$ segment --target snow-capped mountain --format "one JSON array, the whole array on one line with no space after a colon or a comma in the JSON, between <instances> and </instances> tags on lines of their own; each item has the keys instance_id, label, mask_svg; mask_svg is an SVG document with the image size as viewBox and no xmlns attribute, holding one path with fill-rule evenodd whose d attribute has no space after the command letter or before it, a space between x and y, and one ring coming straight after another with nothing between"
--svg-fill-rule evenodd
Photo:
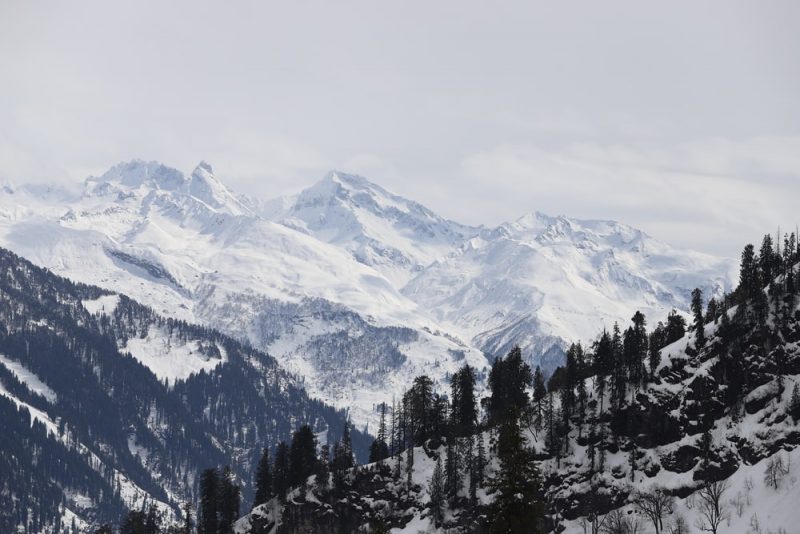
<instances>
[{"instance_id":1,"label":"snow-capped mountain","mask_svg":"<svg viewBox=\"0 0 800 534\"><path fill-rule=\"evenodd\" d=\"M37 263L75 280L100 285L132 296L163 314L216 327L273 354L289 370L303 376L309 393L351 410L354 420L362 424L372 419L376 393L405 382L408 377L424 371L443 381L464 357L479 369L487 363L481 352L444 333L441 326L418 311L418 305L403 295L379 271L356 260L349 251L282 224L275 223L254 212L255 203L234 195L216 178L207 164L201 164L188 176L156 162L133 161L116 166L100 177L89 177L81 194L42 195L24 188L8 188L0 198L0 242Z\"/></svg>"},{"instance_id":2,"label":"snow-capped mountain","mask_svg":"<svg viewBox=\"0 0 800 534\"><path fill-rule=\"evenodd\" d=\"M663 319L668 309L686 310L691 290L700 286L706 296L718 296L729 287L737 268L732 261L694 252L678 250L628 226L611 221L586 221L534 213L481 233L463 244L457 251L434 263L410 281L402 290L404 294L433 313L439 320L456 325L480 348L490 354L504 354L516 344L538 356L548 369L560 364L564 340L586 340L603 327L610 329L614 321L626 324L635 310L640 310L653 322Z\"/></svg>"},{"instance_id":3,"label":"snow-capped mountain","mask_svg":"<svg viewBox=\"0 0 800 534\"><path fill-rule=\"evenodd\" d=\"M686 309L687 293L697 285L712 294L730 286L731 261L674 249L622 224L532 215L493 229L475 228L449 221L360 177L334 172L294 197L274 200L253 199L231 192L204 162L188 175L159 163L136 160L118 165L101 176L89 178L79 191L55 188L7 187L0 192L0 244L62 275L130 295L163 314L212 326L269 352L290 371L303 376L309 393L350 410L356 422L375 421L374 407L388 391L399 391L410 377L425 372L442 384L464 359L480 370L489 365L486 357L500 354L517 342L531 361L551 371L560 362L567 340L588 340L600 323L627 322L634 310L641 308L652 322L663 319L671 308Z\"/></svg>"},{"instance_id":4,"label":"snow-capped mountain","mask_svg":"<svg viewBox=\"0 0 800 534\"><path fill-rule=\"evenodd\" d=\"M477 233L477 229L444 219L422 205L395 195L359 176L332 171L316 184L286 201L287 210L272 216L283 224L314 236L325 242L337 245L349 251L358 262L374 267L397 287L401 287L412 276L455 249L466 239Z\"/></svg>"}]
</instances>

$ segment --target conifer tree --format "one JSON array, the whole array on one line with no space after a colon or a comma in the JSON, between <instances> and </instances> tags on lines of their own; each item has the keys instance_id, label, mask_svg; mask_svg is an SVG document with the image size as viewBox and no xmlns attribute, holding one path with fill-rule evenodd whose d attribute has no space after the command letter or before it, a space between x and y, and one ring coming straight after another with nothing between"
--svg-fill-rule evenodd
<instances>
[{"instance_id":1,"label":"conifer tree","mask_svg":"<svg viewBox=\"0 0 800 534\"><path fill-rule=\"evenodd\" d=\"M704 325L703 312L702 289L697 288L692 291L691 298L691 309L694 316L694 321L693 326L695 330L695 345L698 349L703 347L705 344Z\"/></svg>"},{"instance_id":2,"label":"conifer tree","mask_svg":"<svg viewBox=\"0 0 800 534\"><path fill-rule=\"evenodd\" d=\"M319 457L317 461L317 466L315 474L317 484L322 491L324 491L328 489L330 474L330 463L329 446L326 442L320 449Z\"/></svg>"},{"instance_id":3,"label":"conifer tree","mask_svg":"<svg viewBox=\"0 0 800 534\"><path fill-rule=\"evenodd\" d=\"M604 329L599 339L594 343L594 355L595 387L600 403L600 414L603 410L604 400L608 376L611 372L613 355L612 350L612 342L608 332Z\"/></svg>"},{"instance_id":4,"label":"conifer tree","mask_svg":"<svg viewBox=\"0 0 800 534\"><path fill-rule=\"evenodd\" d=\"M267 502L273 495L273 484L272 475L269 452L269 448L264 448L257 468L255 482L256 491L253 503L253 508Z\"/></svg>"},{"instance_id":5,"label":"conifer tree","mask_svg":"<svg viewBox=\"0 0 800 534\"><path fill-rule=\"evenodd\" d=\"M454 443L454 439L448 439L446 451L445 475L446 479L445 486L447 495L451 503L456 497L461 485L461 463L458 449Z\"/></svg>"},{"instance_id":6,"label":"conifer tree","mask_svg":"<svg viewBox=\"0 0 800 534\"><path fill-rule=\"evenodd\" d=\"M219 534L231 534L234 522L238 519L240 510L240 488L235 482L233 473L230 466L225 466L220 480L219 503L218 507L219 511Z\"/></svg>"},{"instance_id":7,"label":"conifer tree","mask_svg":"<svg viewBox=\"0 0 800 534\"><path fill-rule=\"evenodd\" d=\"M316 469L317 453L317 443L316 438L309 425L304 425L294 432L290 448L289 457L289 485L293 487L301 485L305 482L308 477L315 473Z\"/></svg>"},{"instance_id":8,"label":"conifer tree","mask_svg":"<svg viewBox=\"0 0 800 534\"><path fill-rule=\"evenodd\" d=\"M529 400L527 389L531 385L533 378L530 366L523 361L520 347L514 347L505 358L496 358L491 368L488 380L490 395L488 399L484 399L486 406L489 425L492 426L500 423L510 410L521 412L527 407Z\"/></svg>"},{"instance_id":9,"label":"conifer tree","mask_svg":"<svg viewBox=\"0 0 800 534\"><path fill-rule=\"evenodd\" d=\"M445 484L441 458L438 458L429 484L430 504L431 514L434 524L437 528L441 526L444 518L445 492Z\"/></svg>"},{"instance_id":10,"label":"conifer tree","mask_svg":"<svg viewBox=\"0 0 800 534\"><path fill-rule=\"evenodd\" d=\"M286 442L282 441L277 445L273 469L273 492L282 502L285 501L287 491L290 483L289 478L289 449Z\"/></svg>"},{"instance_id":11,"label":"conifer tree","mask_svg":"<svg viewBox=\"0 0 800 534\"><path fill-rule=\"evenodd\" d=\"M471 435L475 432L475 428L477 423L477 409L475 395L475 389L476 379L473 369L467 364L466 364L454 374L451 381L451 395L452 399L451 410L451 424L453 425L454 435L461 437Z\"/></svg>"},{"instance_id":12,"label":"conifer tree","mask_svg":"<svg viewBox=\"0 0 800 534\"><path fill-rule=\"evenodd\" d=\"M542 415L542 403L547 393L547 390L544 377L541 368L537 366L534 373L533 384L533 402L534 402L537 415L537 421L541 421Z\"/></svg>"},{"instance_id":13,"label":"conifer tree","mask_svg":"<svg viewBox=\"0 0 800 534\"><path fill-rule=\"evenodd\" d=\"M201 473L200 482L200 506L198 516L198 528L199 534L218 534L218 513L219 491L220 487L219 474L216 468L210 468L205 470Z\"/></svg>"},{"instance_id":14,"label":"conifer tree","mask_svg":"<svg viewBox=\"0 0 800 534\"><path fill-rule=\"evenodd\" d=\"M497 493L489 511L490 532L499 534L534 533L542 532L541 525L544 514L544 507L540 499L540 478L532 452L527 448L520 429L517 415L512 413L504 417L498 434L497 455L501 465L496 477L490 483Z\"/></svg>"},{"instance_id":15,"label":"conifer tree","mask_svg":"<svg viewBox=\"0 0 800 534\"><path fill-rule=\"evenodd\" d=\"M376 438L370 446L370 452L369 461L370 463L382 461L389 456L389 448L387 442L386 417L386 404L381 402L380 411L380 420L378 432Z\"/></svg>"},{"instance_id":16,"label":"conifer tree","mask_svg":"<svg viewBox=\"0 0 800 534\"><path fill-rule=\"evenodd\" d=\"M475 483L477 487L484 487L485 471L487 460L483 436L480 432L476 437L477 442L476 453L474 460L474 465L472 473L475 478Z\"/></svg>"}]
</instances>

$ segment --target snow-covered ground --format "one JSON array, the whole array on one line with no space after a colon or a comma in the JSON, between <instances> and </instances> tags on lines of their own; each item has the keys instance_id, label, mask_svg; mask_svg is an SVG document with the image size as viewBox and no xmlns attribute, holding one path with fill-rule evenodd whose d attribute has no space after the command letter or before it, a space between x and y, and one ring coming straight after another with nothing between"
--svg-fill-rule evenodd
<instances>
[{"instance_id":1,"label":"snow-covered ground","mask_svg":"<svg viewBox=\"0 0 800 534\"><path fill-rule=\"evenodd\" d=\"M161 380L166 380L172 383L176 380L186 379L192 374L205 370L208 371L228 360L224 347L216 345L214 347L219 353L219 357L208 355L208 348L204 349L196 340L184 341L175 336L170 336L166 328L151 327L147 336L143 338L139 337L131 338L121 350L128 352L141 363L147 367Z\"/></svg>"}]
</instances>

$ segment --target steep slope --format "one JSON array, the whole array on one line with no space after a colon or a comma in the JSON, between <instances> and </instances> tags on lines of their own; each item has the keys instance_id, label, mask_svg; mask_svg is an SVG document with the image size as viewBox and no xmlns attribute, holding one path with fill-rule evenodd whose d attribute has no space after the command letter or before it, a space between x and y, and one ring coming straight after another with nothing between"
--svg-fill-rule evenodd
<instances>
[{"instance_id":1,"label":"steep slope","mask_svg":"<svg viewBox=\"0 0 800 534\"><path fill-rule=\"evenodd\" d=\"M245 500L250 497L253 466L263 448L287 437L303 421L334 438L345 425L346 414L307 396L298 379L284 371L271 357L212 330L163 317L125 297L93 286L76 284L38 267L4 249L0 249L0 417L3 427L0 462L4 490L0 492L0 531L11 532L19 525L31 532L64 532L74 524L78 529L107 520L117 521L125 508L139 508L146 501L156 504L167 515L176 515L181 501L194 499L200 469L230 463L244 489ZM363 457L366 436L353 432L354 446Z\"/></svg>"},{"instance_id":2,"label":"steep slope","mask_svg":"<svg viewBox=\"0 0 800 534\"><path fill-rule=\"evenodd\" d=\"M469 240L456 252L433 264L413 279L402 290L404 294L435 314L440 321L454 325L477 346L489 354L505 354L515 345L520 345L533 362L550 371L563 362L563 349L568 339L590 340L603 326L609 330L614 322L627 323L633 310L640 310L649 317L663 317L671 308L686 311L691 290L699 286L706 295L717 296L729 289L735 267L734 262L694 252L677 250L648 236L639 230L611 221L584 221L535 213L481 234Z\"/></svg>"}]
</instances>

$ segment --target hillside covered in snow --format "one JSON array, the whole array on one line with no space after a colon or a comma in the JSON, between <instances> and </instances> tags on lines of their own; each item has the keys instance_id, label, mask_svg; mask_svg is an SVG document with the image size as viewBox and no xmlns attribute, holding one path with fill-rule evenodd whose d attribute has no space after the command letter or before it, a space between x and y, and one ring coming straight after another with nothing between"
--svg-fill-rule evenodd
<instances>
[{"instance_id":1,"label":"hillside covered in snow","mask_svg":"<svg viewBox=\"0 0 800 534\"><path fill-rule=\"evenodd\" d=\"M373 445L372 464L345 469L321 456L315 473L284 494L270 494L236 525L237 534L356 531L401 533L560 532L572 534L690 533L785 534L796 531L800 513L796 505L800 496L800 288L797 265L800 255L794 236L787 236L782 248L774 248L768 235L758 255L750 244L742 254L739 287L718 298L704 299L701 290L693 291L690 321L675 313L659 322L638 312L620 328L599 331L588 347L575 343L568 348L566 362L546 382L539 369L531 370L516 349L492 365L486 393L479 402L472 370L465 366L454 376L449 397L443 399L430 389L428 377L416 377L400 403L394 403Z\"/></svg>"}]
</instances>

